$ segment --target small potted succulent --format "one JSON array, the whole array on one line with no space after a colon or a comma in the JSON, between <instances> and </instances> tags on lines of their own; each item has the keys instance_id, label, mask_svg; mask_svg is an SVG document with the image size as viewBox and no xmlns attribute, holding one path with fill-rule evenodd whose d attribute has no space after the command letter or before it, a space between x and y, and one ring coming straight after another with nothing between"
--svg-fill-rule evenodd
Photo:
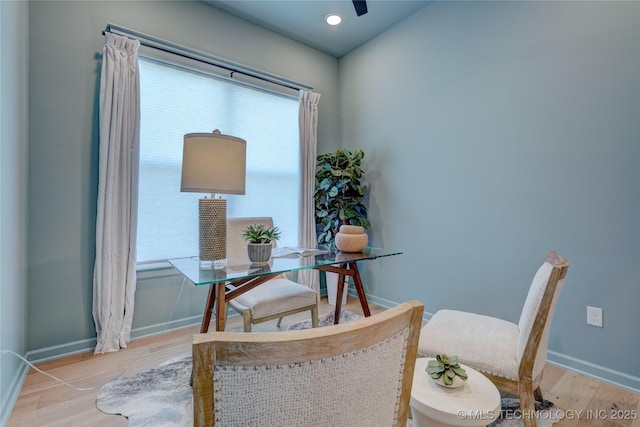
<instances>
[{"instance_id":1,"label":"small potted succulent","mask_svg":"<svg viewBox=\"0 0 640 427\"><path fill-rule=\"evenodd\" d=\"M443 354L438 354L435 359L429 361L425 370L435 382L446 387L458 387L464 384L467 379L467 372L458 364L458 357L455 355L450 356Z\"/></svg>"},{"instance_id":2,"label":"small potted succulent","mask_svg":"<svg viewBox=\"0 0 640 427\"><path fill-rule=\"evenodd\" d=\"M276 227L269 227L263 224L252 224L247 227L242 234L241 237L248 242L247 251L249 259L254 265L268 264L270 258L273 245L273 241L280 239L280 230Z\"/></svg>"}]
</instances>

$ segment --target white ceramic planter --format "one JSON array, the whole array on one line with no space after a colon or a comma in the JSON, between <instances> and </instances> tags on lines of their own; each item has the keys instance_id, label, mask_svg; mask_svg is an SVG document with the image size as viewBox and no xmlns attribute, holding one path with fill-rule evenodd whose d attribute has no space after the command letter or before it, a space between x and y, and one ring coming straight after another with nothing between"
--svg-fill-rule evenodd
<instances>
[{"instance_id":1,"label":"white ceramic planter","mask_svg":"<svg viewBox=\"0 0 640 427\"><path fill-rule=\"evenodd\" d=\"M458 376L454 377L453 382L451 385L446 385L445 386L443 377L441 376L440 378L434 379L430 377L432 381L439 385L443 387L450 388L458 388L464 386L465 382L466 381L459 377Z\"/></svg>"},{"instance_id":2,"label":"white ceramic planter","mask_svg":"<svg viewBox=\"0 0 640 427\"><path fill-rule=\"evenodd\" d=\"M364 232L364 228L360 226L342 225L339 231L335 236L335 247L343 252L360 252L366 248L368 243L368 235Z\"/></svg>"},{"instance_id":3,"label":"white ceramic planter","mask_svg":"<svg viewBox=\"0 0 640 427\"><path fill-rule=\"evenodd\" d=\"M255 265L263 265L268 263L270 259L272 250L272 243L247 243L247 252L249 260Z\"/></svg>"}]
</instances>

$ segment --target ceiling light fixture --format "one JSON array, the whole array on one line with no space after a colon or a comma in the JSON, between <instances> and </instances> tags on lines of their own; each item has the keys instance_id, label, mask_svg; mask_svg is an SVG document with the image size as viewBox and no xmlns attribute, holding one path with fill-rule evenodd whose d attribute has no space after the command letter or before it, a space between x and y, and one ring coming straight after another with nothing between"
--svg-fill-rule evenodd
<instances>
[{"instance_id":1,"label":"ceiling light fixture","mask_svg":"<svg viewBox=\"0 0 640 427\"><path fill-rule=\"evenodd\" d=\"M342 20L342 18L339 14L335 13L329 13L325 18L326 22L330 25L335 26L340 24Z\"/></svg>"}]
</instances>

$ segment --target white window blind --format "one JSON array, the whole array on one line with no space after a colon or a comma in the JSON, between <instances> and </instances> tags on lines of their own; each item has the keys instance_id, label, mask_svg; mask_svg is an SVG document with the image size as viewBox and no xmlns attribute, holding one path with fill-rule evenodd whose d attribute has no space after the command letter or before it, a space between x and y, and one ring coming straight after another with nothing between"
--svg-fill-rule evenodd
<instances>
[{"instance_id":1,"label":"white window blind","mask_svg":"<svg viewBox=\"0 0 640 427\"><path fill-rule=\"evenodd\" d=\"M183 138L185 133L210 132L217 128L224 134L240 137L247 141L247 174L245 195L222 195L227 201L227 217L256 216L271 216L282 232L280 246L294 246L298 244L298 220L300 175L299 158L298 99L221 79L187 68L140 58L141 106L141 132L137 251L137 263L166 260L170 258L198 255L198 199L205 195L180 192L180 184Z\"/></svg>"}]
</instances>

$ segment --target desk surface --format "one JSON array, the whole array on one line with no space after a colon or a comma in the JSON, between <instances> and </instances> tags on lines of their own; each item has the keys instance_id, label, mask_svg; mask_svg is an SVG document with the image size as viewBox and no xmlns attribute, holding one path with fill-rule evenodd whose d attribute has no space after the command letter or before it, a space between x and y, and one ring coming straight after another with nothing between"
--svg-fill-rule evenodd
<instances>
[{"instance_id":1,"label":"desk surface","mask_svg":"<svg viewBox=\"0 0 640 427\"><path fill-rule=\"evenodd\" d=\"M315 268L352 262L368 260L402 254L402 251L394 251L377 248L366 248L362 253L344 253L340 251L333 252L329 251L316 255L310 255L304 256L295 254L279 257L272 257L268 264L262 265L252 265L246 255L231 257L227 258L227 266L220 268L213 268L200 263L198 257L191 257L171 259L168 261L185 276L196 285L205 285L261 276L263 275Z\"/></svg>"}]
</instances>

